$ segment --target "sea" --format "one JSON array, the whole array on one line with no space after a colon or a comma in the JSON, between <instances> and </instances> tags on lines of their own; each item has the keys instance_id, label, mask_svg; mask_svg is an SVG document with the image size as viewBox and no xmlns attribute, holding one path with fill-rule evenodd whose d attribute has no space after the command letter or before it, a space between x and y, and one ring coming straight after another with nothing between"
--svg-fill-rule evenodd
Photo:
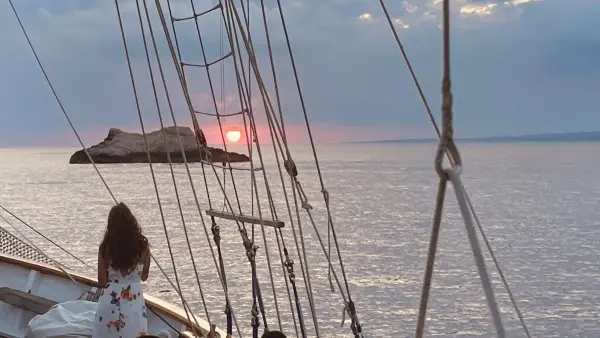
<instances>
[{"instance_id":1,"label":"sea","mask_svg":"<svg viewBox=\"0 0 600 338\"><path fill-rule=\"evenodd\" d=\"M317 319L319 337L352 337L348 319L342 324L344 304L337 281L330 274L325 253L331 254L333 268L345 292L345 277L365 337L414 337L439 177L433 168L436 144L360 143L317 146L317 155L324 186L328 193L336 241L328 227L327 214L314 156L309 146L292 146L291 151L298 170L298 181L305 195L293 194L289 177L281 179L272 145L262 145L262 165L256 152L252 155L261 170L252 172L247 164L236 164L233 173L197 163L186 165L153 164L154 183L149 164L109 164L97 166L115 198L131 206L151 244L152 251L171 283L180 285L183 296L199 316L225 328L225 297L210 249L215 250L207 209L225 210L227 205L246 214L283 220L282 238L293 264L307 336L317 337L313 318ZM462 180L532 337L600 337L600 143L571 142L469 143L459 144L463 160ZM0 204L90 266L83 265L18 221L2 213L12 223L0 225L15 234L14 226L51 257L80 273L95 276L97 250L113 200L92 165L68 165L69 158L76 149L0 149ZM426 337L492 337L496 336L462 218L452 188L447 190L426 320ZM256 255L257 270L268 327L295 336L297 324L293 293L288 291L274 228L245 225L248 235L258 247ZM251 336L252 273L237 223L218 218L230 302L243 337ZM480 241L508 338L526 336L484 243ZM182 307L182 300L154 262L144 290ZM308 279L315 304L311 307L307 294ZM340 267L337 247L342 257L344 273ZM229 146L231 150L244 151L243 146ZM258 189L253 188L252 173ZM266 186L272 195L270 204Z\"/></svg>"}]
</instances>

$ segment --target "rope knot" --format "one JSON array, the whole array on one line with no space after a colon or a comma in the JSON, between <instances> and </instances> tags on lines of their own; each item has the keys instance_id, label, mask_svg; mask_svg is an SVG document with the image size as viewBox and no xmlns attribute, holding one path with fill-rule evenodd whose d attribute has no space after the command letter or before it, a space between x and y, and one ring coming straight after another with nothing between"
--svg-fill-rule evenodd
<instances>
[{"instance_id":1,"label":"rope knot","mask_svg":"<svg viewBox=\"0 0 600 338\"><path fill-rule=\"evenodd\" d=\"M312 210L313 208L311 204L307 202L309 201L305 200L304 200L300 203L302 204L302 208L304 208L306 210Z\"/></svg>"},{"instance_id":2,"label":"rope knot","mask_svg":"<svg viewBox=\"0 0 600 338\"><path fill-rule=\"evenodd\" d=\"M451 89L451 84L449 76L446 73L442 82L442 133L440 137L439 143L435 158L435 169L440 177L448 179L448 176L443 167L443 163L444 155L447 153L452 166L460 169L462 163L460 154L454 140L453 117L452 104L453 106L453 99Z\"/></svg>"},{"instance_id":3,"label":"rope knot","mask_svg":"<svg viewBox=\"0 0 600 338\"><path fill-rule=\"evenodd\" d=\"M353 301L349 300L345 305L343 309L341 327L343 327L345 320L346 312L350 318L351 322L350 326L355 338L362 337L362 328L357 318L355 305Z\"/></svg>"},{"instance_id":4,"label":"rope knot","mask_svg":"<svg viewBox=\"0 0 600 338\"><path fill-rule=\"evenodd\" d=\"M248 258L251 262L254 262L255 260L256 254L258 247L257 245L251 245L251 247L246 249L246 253Z\"/></svg>"},{"instance_id":5,"label":"rope knot","mask_svg":"<svg viewBox=\"0 0 600 338\"><path fill-rule=\"evenodd\" d=\"M212 163L212 154L208 149L207 147L201 146L200 150L201 156L201 160L203 159L208 162L211 163Z\"/></svg>"},{"instance_id":6,"label":"rope knot","mask_svg":"<svg viewBox=\"0 0 600 338\"><path fill-rule=\"evenodd\" d=\"M258 310L257 306L255 304L252 306L251 313L251 326L256 329L256 327L257 329L260 325L258 318L259 313Z\"/></svg>"},{"instance_id":7,"label":"rope knot","mask_svg":"<svg viewBox=\"0 0 600 338\"><path fill-rule=\"evenodd\" d=\"M284 265L288 274L290 280L293 284L295 281L295 275L293 266L294 264L293 260L288 257L286 257L286 259L284 263Z\"/></svg>"},{"instance_id":8,"label":"rope knot","mask_svg":"<svg viewBox=\"0 0 600 338\"><path fill-rule=\"evenodd\" d=\"M321 191L324 197L324 198L326 205L329 205L329 201L331 201L329 199L330 195L329 197L329 193L324 187Z\"/></svg>"},{"instance_id":9,"label":"rope knot","mask_svg":"<svg viewBox=\"0 0 600 338\"><path fill-rule=\"evenodd\" d=\"M214 218L214 217L211 216L212 222L211 230L213 235L213 238L216 244L219 245L220 243L220 228L217 224Z\"/></svg>"},{"instance_id":10,"label":"rope knot","mask_svg":"<svg viewBox=\"0 0 600 338\"><path fill-rule=\"evenodd\" d=\"M258 247L258 246L253 243L249 238L247 234L247 232L245 228L241 228L243 229L239 229L239 231L241 235L243 240L243 244L246 250L246 253L248 258L251 262L255 262L254 261Z\"/></svg>"},{"instance_id":11,"label":"rope knot","mask_svg":"<svg viewBox=\"0 0 600 338\"><path fill-rule=\"evenodd\" d=\"M297 177L298 175L297 166L296 168L295 162L291 159L289 159L284 161L284 166L289 175L293 177Z\"/></svg>"},{"instance_id":12,"label":"rope knot","mask_svg":"<svg viewBox=\"0 0 600 338\"><path fill-rule=\"evenodd\" d=\"M348 303L345 303L345 304L342 311L342 318L340 327L343 327L345 323L345 320L346 314L348 310Z\"/></svg>"}]
</instances>

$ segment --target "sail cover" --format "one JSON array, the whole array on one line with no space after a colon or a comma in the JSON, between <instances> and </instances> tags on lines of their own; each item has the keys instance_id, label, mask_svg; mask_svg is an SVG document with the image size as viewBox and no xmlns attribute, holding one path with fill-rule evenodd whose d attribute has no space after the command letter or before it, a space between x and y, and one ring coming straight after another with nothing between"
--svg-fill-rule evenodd
<instances>
[{"instance_id":1,"label":"sail cover","mask_svg":"<svg viewBox=\"0 0 600 338\"><path fill-rule=\"evenodd\" d=\"M34 317L29 323L29 328L25 338L47 338L70 337L91 337L93 324L95 317L97 303L83 300L77 300L75 301L70 301L57 304L50 309L47 313Z\"/></svg>"}]
</instances>

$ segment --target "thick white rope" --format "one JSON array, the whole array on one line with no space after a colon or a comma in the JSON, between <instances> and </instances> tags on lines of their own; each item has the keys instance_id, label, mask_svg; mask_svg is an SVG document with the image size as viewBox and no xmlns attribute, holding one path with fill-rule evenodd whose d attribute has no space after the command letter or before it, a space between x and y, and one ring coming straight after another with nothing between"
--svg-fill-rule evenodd
<instances>
[{"instance_id":1,"label":"thick white rope","mask_svg":"<svg viewBox=\"0 0 600 338\"><path fill-rule=\"evenodd\" d=\"M449 176L449 180L452 184L465 225L467 233L483 287L492 318L497 331L497 336L500 338L505 338L505 333L497 303L495 299L492 285L485 265L485 261L478 241L476 232L468 205L466 201L466 192L462 183L459 172L456 168L451 169L447 169L446 172Z\"/></svg>"},{"instance_id":2,"label":"thick white rope","mask_svg":"<svg viewBox=\"0 0 600 338\"><path fill-rule=\"evenodd\" d=\"M439 184L429 249L423 285L416 332L416 338L422 338L424 331L427 304L432 277L438 238L440 228L447 181L450 180L453 184L459 205L461 209L467 232L493 321L499 338L505 338L505 332L485 265L485 261L481 252L465 198L466 193L460 182L461 158L454 140L451 81L450 72L450 19L449 0L444 0L443 5L443 68L442 91L442 133L435 159L435 168L439 178ZM444 155L448 151L453 164L452 169L444 169L442 164Z\"/></svg>"},{"instance_id":3,"label":"thick white rope","mask_svg":"<svg viewBox=\"0 0 600 338\"><path fill-rule=\"evenodd\" d=\"M504 287L505 288L519 319L527 337L531 338L530 334L523 315L518 305L515 297L510 287L489 240L478 217L470 198L467 193L466 198L467 203L492 259L496 269L498 272ZM433 115L430 107L406 53L397 31L392 21L391 17L383 0L379 0L380 4L402 55L426 110L426 112L431 122L437 137L440 138L441 134L435 118ZM451 164L454 162L449 153L447 152L446 154Z\"/></svg>"}]
</instances>

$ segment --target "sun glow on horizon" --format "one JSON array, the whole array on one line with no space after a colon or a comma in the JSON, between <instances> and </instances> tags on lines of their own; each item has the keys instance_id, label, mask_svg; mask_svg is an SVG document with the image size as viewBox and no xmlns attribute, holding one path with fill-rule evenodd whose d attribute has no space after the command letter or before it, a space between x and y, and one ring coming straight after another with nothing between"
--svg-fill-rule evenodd
<instances>
[{"instance_id":1,"label":"sun glow on horizon","mask_svg":"<svg viewBox=\"0 0 600 338\"><path fill-rule=\"evenodd\" d=\"M233 129L228 130L226 134L226 138L228 142L232 143L236 143L240 140L242 135L240 130L236 128L231 128Z\"/></svg>"}]
</instances>

